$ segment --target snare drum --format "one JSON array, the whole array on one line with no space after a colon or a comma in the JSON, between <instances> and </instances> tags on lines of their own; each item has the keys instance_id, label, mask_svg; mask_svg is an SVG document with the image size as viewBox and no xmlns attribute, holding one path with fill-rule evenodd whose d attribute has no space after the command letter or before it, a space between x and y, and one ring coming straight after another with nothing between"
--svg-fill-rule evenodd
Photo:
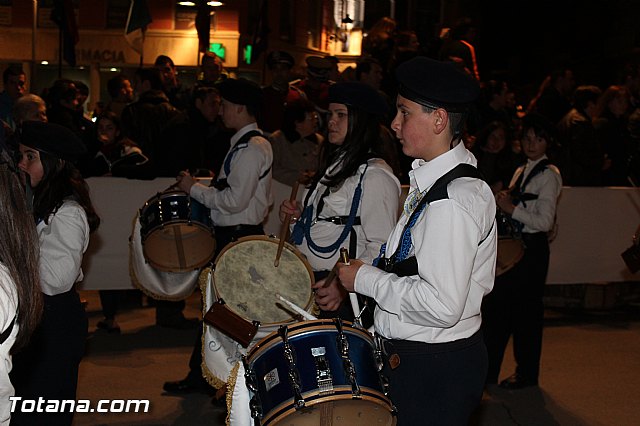
<instances>
[{"instance_id":1,"label":"snare drum","mask_svg":"<svg viewBox=\"0 0 640 426\"><path fill-rule=\"evenodd\" d=\"M334 320L314 320L281 327L279 331L268 335L253 348L247 356L246 373L247 386L254 394L251 400L252 417L260 418L260 425L305 425L314 426L326 424L363 425L394 425L396 421L391 402L385 395L378 366L382 361L376 358L373 339L366 331L353 327L351 323Z\"/></svg>"},{"instance_id":2,"label":"snare drum","mask_svg":"<svg viewBox=\"0 0 640 426\"><path fill-rule=\"evenodd\" d=\"M497 260L496 263L496 276L501 275L515 266L522 258L524 254L525 248L519 232L511 219L503 212L499 210L496 215L496 220L498 232Z\"/></svg>"},{"instance_id":3,"label":"snare drum","mask_svg":"<svg viewBox=\"0 0 640 426\"><path fill-rule=\"evenodd\" d=\"M167 272L159 270L151 266L146 260L143 254L143 247L141 239L141 228L139 218L136 214L131 235L129 239L129 267L132 280L135 286L149 296L155 299L176 301L183 300L189 297L195 289L198 282L199 270L191 270L184 272Z\"/></svg>"},{"instance_id":4,"label":"snare drum","mask_svg":"<svg viewBox=\"0 0 640 426\"><path fill-rule=\"evenodd\" d=\"M162 271L173 272L184 272L201 268L209 262L215 254L216 244L211 223L209 210L183 192L174 190L160 193L148 200L139 212L144 257L153 267Z\"/></svg>"},{"instance_id":5,"label":"snare drum","mask_svg":"<svg viewBox=\"0 0 640 426\"><path fill-rule=\"evenodd\" d=\"M292 245L285 243L280 259L278 268L274 266L279 240L265 236L251 236L242 238L226 246L215 260L215 268L213 282L216 298L223 299L227 307L250 322L258 321L263 325L276 325L293 321L298 316L276 298L276 292L301 308L309 310L313 302L311 286L314 282L313 273L307 261Z\"/></svg>"}]
</instances>

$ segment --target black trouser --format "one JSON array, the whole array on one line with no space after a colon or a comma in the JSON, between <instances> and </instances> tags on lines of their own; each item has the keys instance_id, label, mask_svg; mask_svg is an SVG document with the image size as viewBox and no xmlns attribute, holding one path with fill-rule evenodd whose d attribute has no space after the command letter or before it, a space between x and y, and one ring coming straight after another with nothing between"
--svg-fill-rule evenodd
<instances>
[{"instance_id":1,"label":"black trouser","mask_svg":"<svg viewBox=\"0 0 640 426\"><path fill-rule=\"evenodd\" d=\"M382 373L389 379L389 397L398 410L398 426L436 425L449 426L467 425L471 415L481 402L487 364L486 350L482 338L481 332L476 332L473 336L451 342L431 344L408 341L384 340L385 366ZM389 365L388 359L392 356L400 361L393 370Z\"/></svg>"},{"instance_id":2,"label":"black trouser","mask_svg":"<svg viewBox=\"0 0 640 426\"><path fill-rule=\"evenodd\" d=\"M122 290L99 290L100 303L101 303L103 314L106 319L114 320L117 313L119 303L119 299L122 292Z\"/></svg>"},{"instance_id":3,"label":"black trouser","mask_svg":"<svg viewBox=\"0 0 640 426\"><path fill-rule=\"evenodd\" d=\"M45 400L75 400L77 387L79 364L84 353L88 327L87 317L77 292L73 289L68 292L54 296L44 296L44 307L42 320L31 338L29 345L22 351L13 356L13 369L10 376L15 389L15 394L24 399L37 401L41 397ZM59 413L22 413L17 410L11 416L11 425L71 425L73 417L73 412Z\"/></svg>"},{"instance_id":4,"label":"black trouser","mask_svg":"<svg viewBox=\"0 0 640 426\"><path fill-rule=\"evenodd\" d=\"M226 245L240 238L255 235L264 235L264 231L262 225L241 225L234 227L215 227L216 245L216 253L214 259L220 254ZM201 367L202 363L202 345L203 327L199 326L196 339L189 362L189 367L188 380L199 381L204 380Z\"/></svg>"},{"instance_id":5,"label":"black trouser","mask_svg":"<svg viewBox=\"0 0 640 426\"><path fill-rule=\"evenodd\" d=\"M543 302L544 289L549 263L549 246L546 233L537 233L533 234L523 234L523 240L526 246L523 258L511 269L497 278L492 292L484 298L482 306L483 332L489 358L487 383L497 383L504 354L510 335L513 335L513 349L517 367L516 372L526 380L534 383L538 381L542 342L544 309Z\"/></svg>"}]
</instances>

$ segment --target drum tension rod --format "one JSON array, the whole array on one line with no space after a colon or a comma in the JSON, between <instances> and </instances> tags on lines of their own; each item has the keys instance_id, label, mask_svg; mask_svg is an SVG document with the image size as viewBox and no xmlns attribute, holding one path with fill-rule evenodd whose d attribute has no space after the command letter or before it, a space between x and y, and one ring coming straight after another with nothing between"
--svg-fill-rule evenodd
<instances>
[{"instance_id":1,"label":"drum tension rod","mask_svg":"<svg viewBox=\"0 0 640 426\"><path fill-rule=\"evenodd\" d=\"M305 401L301 394L301 387L299 371L296 366L296 357L295 350L288 340L288 327L285 325L279 327L278 332L283 342L284 355L288 363L289 370L288 375L289 382L294 392L294 406L297 411L305 407Z\"/></svg>"},{"instance_id":2,"label":"drum tension rod","mask_svg":"<svg viewBox=\"0 0 640 426\"><path fill-rule=\"evenodd\" d=\"M356 379L356 373L354 365L349 356L349 342L343 330L342 320L338 318L333 319L338 332L338 335L336 339L337 347L343 361L343 366L345 374L345 378L350 382L352 389L352 399L361 399L361 391Z\"/></svg>"}]
</instances>

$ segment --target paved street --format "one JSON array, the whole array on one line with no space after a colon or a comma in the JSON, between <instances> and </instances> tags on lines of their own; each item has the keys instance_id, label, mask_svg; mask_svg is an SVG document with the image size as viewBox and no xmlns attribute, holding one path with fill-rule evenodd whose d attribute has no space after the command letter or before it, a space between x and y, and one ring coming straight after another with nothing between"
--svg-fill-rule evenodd
<instances>
[{"instance_id":1,"label":"paved street","mask_svg":"<svg viewBox=\"0 0 640 426\"><path fill-rule=\"evenodd\" d=\"M547 310L540 387L516 391L504 391L494 388L485 393L482 405L473 420L472 425L500 426L593 425L637 425L640 415L640 305L629 306L603 311L583 311L571 313L563 310ZM154 325L155 309L151 307L140 307L128 301L118 317L123 334L117 335L95 330L95 324L102 318L97 291L83 291L82 296L87 299L91 336L86 357L81 364L78 399L88 399L95 404L101 399L150 399L149 413L109 414L97 413L77 414L74 424L78 426L123 425L224 425L223 408L211 403L211 397L203 394L179 397L162 394L163 381L180 379L186 374L188 361L196 331L183 331L161 328ZM188 299L186 314L190 317L198 316L199 294L195 294ZM507 377L513 370L513 359L508 352L502 376Z\"/></svg>"}]
</instances>

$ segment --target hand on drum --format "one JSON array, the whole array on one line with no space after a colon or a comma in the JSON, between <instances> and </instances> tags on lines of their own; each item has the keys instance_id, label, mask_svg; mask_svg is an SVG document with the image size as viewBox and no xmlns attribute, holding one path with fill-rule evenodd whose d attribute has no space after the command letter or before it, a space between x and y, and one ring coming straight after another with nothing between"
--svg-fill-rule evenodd
<instances>
[{"instance_id":1,"label":"hand on drum","mask_svg":"<svg viewBox=\"0 0 640 426\"><path fill-rule=\"evenodd\" d=\"M281 223L284 223L286 216L290 214L290 223L295 223L301 214L301 210L299 206L297 201L284 200L280 207L279 216Z\"/></svg>"},{"instance_id":2,"label":"hand on drum","mask_svg":"<svg viewBox=\"0 0 640 426\"><path fill-rule=\"evenodd\" d=\"M345 289L350 292L355 292L354 288L355 278L357 273L359 269L364 263L357 259L353 259L347 264L339 262L336 264L337 272L340 282Z\"/></svg>"},{"instance_id":3,"label":"hand on drum","mask_svg":"<svg viewBox=\"0 0 640 426\"><path fill-rule=\"evenodd\" d=\"M181 190L190 195L190 190L193 185L197 182L195 178L190 175L189 171L181 171L177 177L177 187Z\"/></svg>"},{"instance_id":4,"label":"hand on drum","mask_svg":"<svg viewBox=\"0 0 640 426\"><path fill-rule=\"evenodd\" d=\"M511 196L509 191L501 191L496 194L496 203L499 208L506 213L510 215L513 214L515 207Z\"/></svg>"},{"instance_id":5,"label":"hand on drum","mask_svg":"<svg viewBox=\"0 0 640 426\"><path fill-rule=\"evenodd\" d=\"M335 278L332 283L325 288L325 279L317 281L312 287L314 290L316 302L321 309L325 311L334 311L338 309L342 301L347 295L346 291L339 283L337 278Z\"/></svg>"}]
</instances>

